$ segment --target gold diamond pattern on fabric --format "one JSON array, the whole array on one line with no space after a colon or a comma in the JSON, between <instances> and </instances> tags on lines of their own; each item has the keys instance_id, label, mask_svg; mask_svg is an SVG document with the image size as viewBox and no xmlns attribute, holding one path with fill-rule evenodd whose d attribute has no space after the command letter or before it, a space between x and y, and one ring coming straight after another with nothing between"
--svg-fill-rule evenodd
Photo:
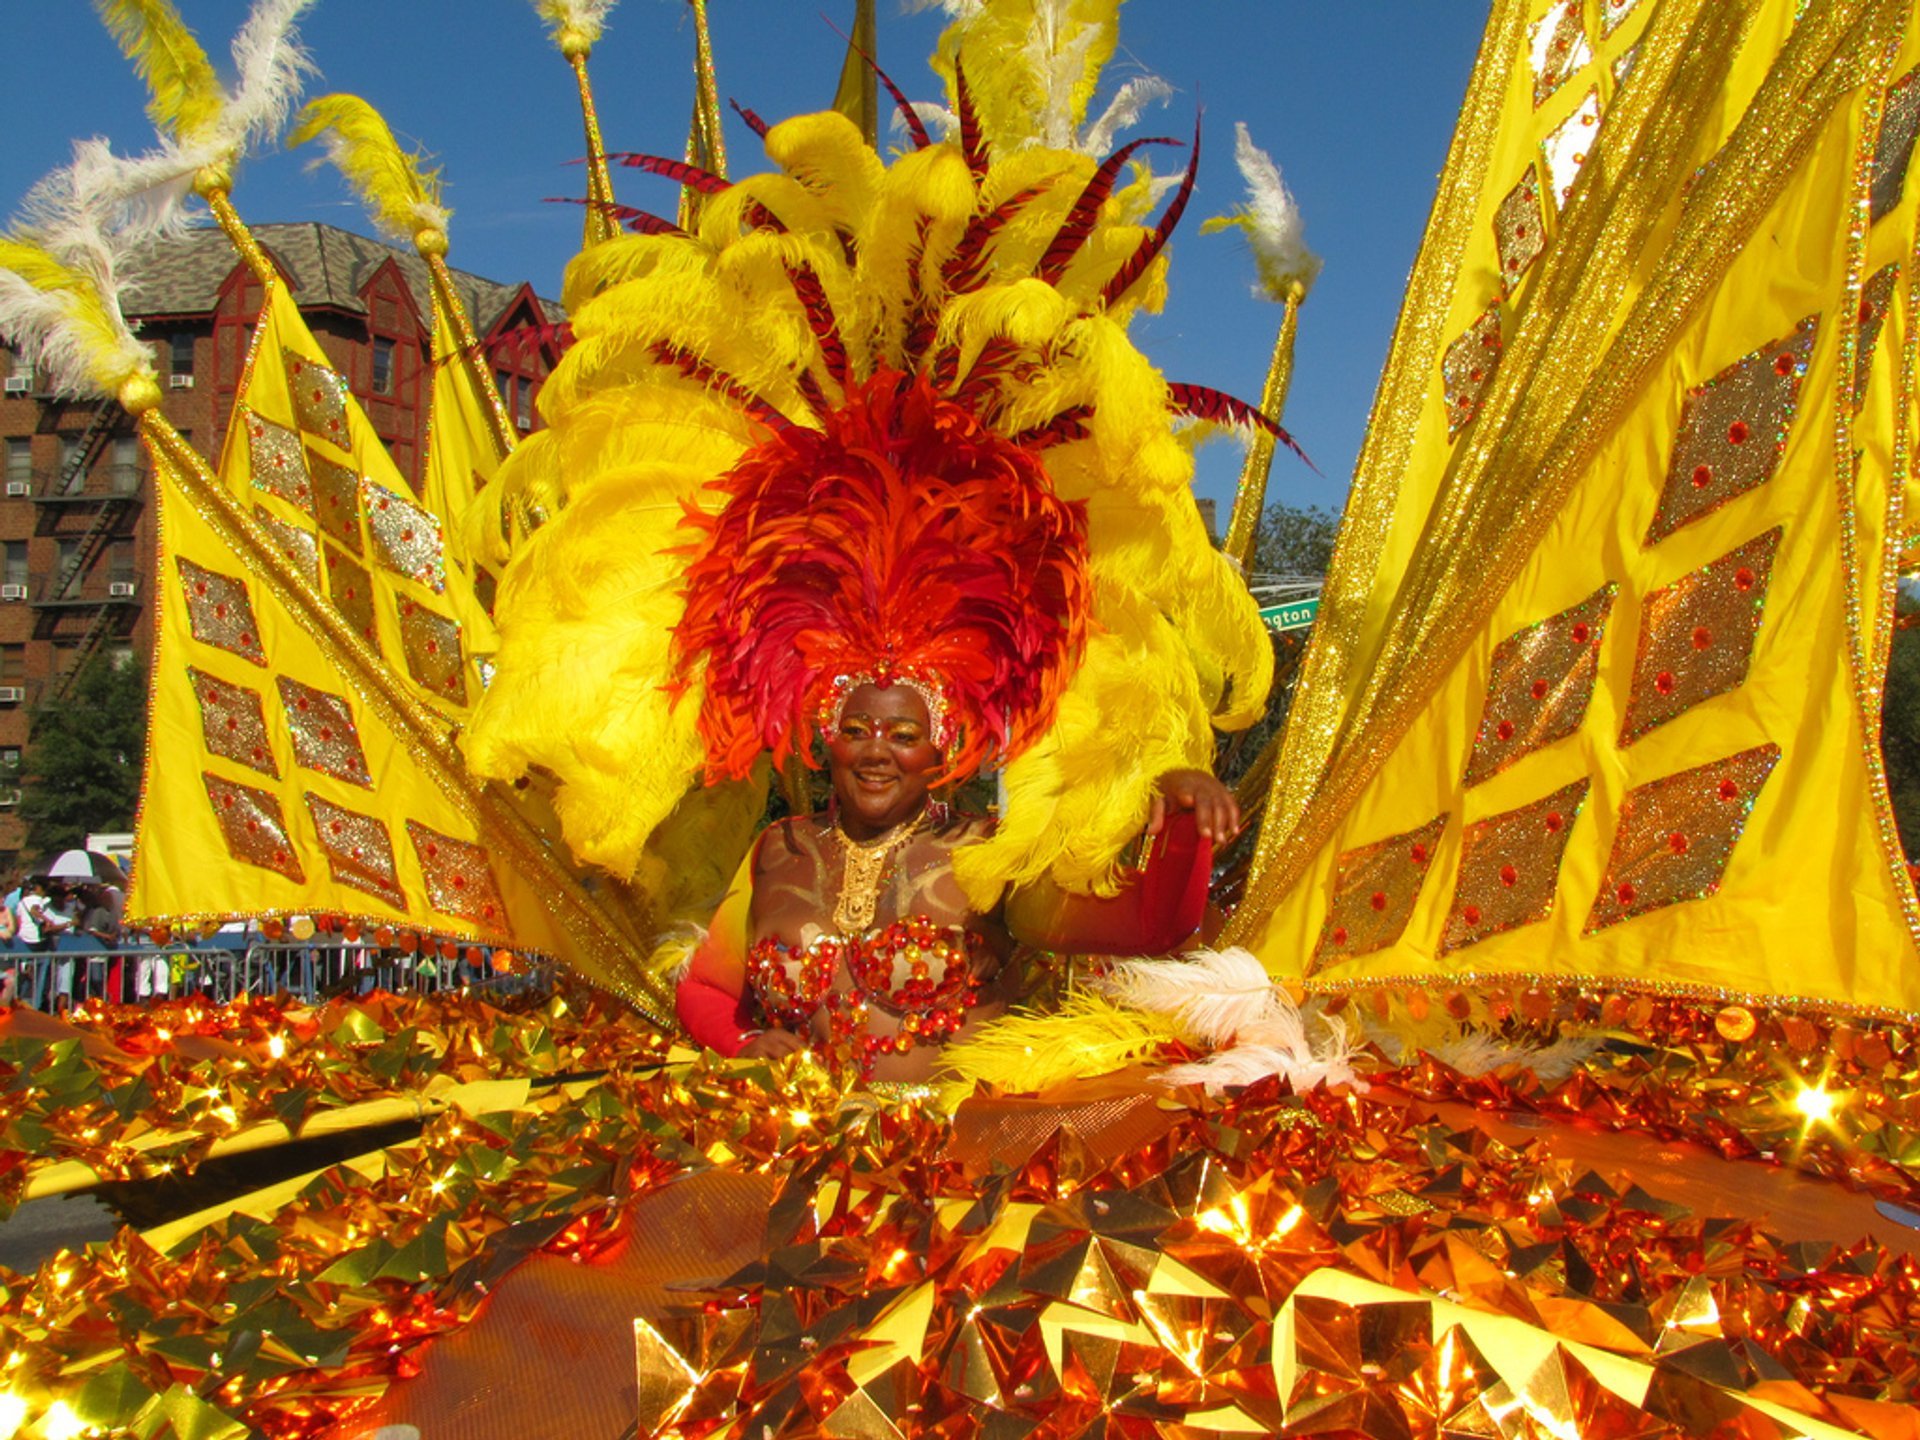
<instances>
[{"instance_id":1,"label":"gold diamond pattern on fabric","mask_svg":"<svg viewBox=\"0 0 1920 1440\"><path fill-rule=\"evenodd\" d=\"M1920 67L1899 78L1887 91L1881 124L1874 151L1870 195L1870 224L1899 206L1916 138L1920 128Z\"/></svg>"},{"instance_id":2,"label":"gold diamond pattern on fabric","mask_svg":"<svg viewBox=\"0 0 1920 1440\"><path fill-rule=\"evenodd\" d=\"M1545 101L1591 59L1592 54L1583 23L1582 0L1560 0L1528 29L1528 52L1533 80L1533 99L1536 107Z\"/></svg>"},{"instance_id":3,"label":"gold diamond pattern on fabric","mask_svg":"<svg viewBox=\"0 0 1920 1440\"><path fill-rule=\"evenodd\" d=\"M348 389L345 379L335 370L283 348L282 352L297 423L303 431L327 441L344 450L352 449L346 404Z\"/></svg>"},{"instance_id":4,"label":"gold diamond pattern on fabric","mask_svg":"<svg viewBox=\"0 0 1920 1440\"><path fill-rule=\"evenodd\" d=\"M187 603L191 633L196 640L231 653L262 667L267 663L244 580L207 569L184 557L175 557Z\"/></svg>"},{"instance_id":5,"label":"gold diamond pattern on fabric","mask_svg":"<svg viewBox=\"0 0 1920 1440\"><path fill-rule=\"evenodd\" d=\"M1865 403L1877 342L1888 312L1896 298L1900 267L1898 262L1889 262L1866 281L1862 288L1857 318L1855 367L1852 400L1853 410L1858 411Z\"/></svg>"},{"instance_id":6,"label":"gold diamond pattern on fabric","mask_svg":"<svg viewBox=\"0 0 1920 1440\"><path fill-rule=\"evenodd\" d=\"M334 881L366 893L399 910L406 910L406 896L399 882L390 834L383 820L347 809L312 793L305 794L306 802Z\"/></svg>"},{"instance_id":7,"label":"gold diamond pattern on fabric","mask_svg":"<svg viewBox=\"0 0 1920 1440\"><path fill-rule=\"evenodd\" d=\"M360 518L360 482L354 471L310 450L308 456L314 491L314 513L323 533L346 546L356 558L364 554Z\"/></svg>"},{"instance_id":8,"label":"gold diamond pattern on fabric","mask_svg":"<svg viewBox=\"0 0 1920 1440\"><path fill-rule=\"evenodd\" d=\"M364 757L352 711L345 697L311 687L283 675L276 679L289 730L293 737L296 762L303 767L351 783L371 788L373 782Z\"/></svg>"},{"instance_id":9,"label":"gold diamond pattern on fabric","mask_svg":"<svg viewBox=\"0 0 1920 1440\"><path fill-rule=\"evenodd\" d=\"M377 649L379 645L372 578L366 568L330 545L325 548L329 596L340 614L360 636Z\"/></svg>"},{"instance_id":10,"label":"gold diamond pattern on fabric","mask_svg":"<svg viewBox=\"0 0 1920 1440\"><path fill-rule=\"evenodd\" d=\"M297 432L265 418L248 408L242 407L252 483L256 489L276 496L304 510L311 511L312 492L304 456L304 444Z\"/></svg>"},{"instance_id":11,"label":"gold diamond pattern on fabric","mask_svg":"<svg viewBox=\"0 0 1920 1440\"><path fill-rule=\"evenodd\" d=\"M1603 36L1610 36L1632 12L1640 0L1600 0L1600 10Z\"/></svg>"},{"instance_id":12,"label":"gold diamond pattern on fabric","mask_svg":"<svg viewBox=\"0 0 1920 1440\"><path fill-rule=\"evenodd\" d=\"M1520 181L1504 197L1496 211L1493 223L1503 291L1508 295L1513 294L1528 268L1545 246L1545 227L1537 172L1530 165Z\"/></svg>"},{"instance_id":13,"label":"gold diamond pattern on fabric","mask_svg":"<svg viewBox=\"0 0 1920 1440\"><path fill-rule=\"evenodd\" d=\"M1567 839L1592 783L1584 777L1531 804L1471 824L1464 829L1458 879L1442 938L1441 953L1451 953L1497 934L1542 921L1551 913Z\"/></svg>"},{"instance_id":14,"label":"gold diamond pattern on fabric","mask_svg":"<svg viewBox=\"0 0 1920 1440\"><path fill-rule=\"evenodd\" d=\"M266 532L275 547L311 585L318 587L320 580L318 543L314 534L303 527L281 519L256 505L251 514Z\"/></svg>"},{"instance_id":15,"label":"gold diamond pattern on fabric","mask_svg":"<svg viewBox=\"0 0 1920 1440\"><path fill-rule=\"evenodd\" d=\"M1763 613L1772 564L1783 530L1778 526L1713 562L1648 595L1643 604L1633 677L1622 726L1621 747L1628 747L1645 734L1708 699L1736 688L1746 679Z\"/></svg>"},{"instance_id":16,"label":"gold diamond pattern on fabric","mask_svg":"<svg viewBox=\"0 0 1920 1440\"><path fill-rule=\"evenodd\" d=\"M409 819L407 829L418 856L427 885L429 905L437 911L462 918L482 927L504 933L504 906L484 848L479 845L444 835L421 823Z\"/></svg>"},{"instance_id":17,"label":"gold diamond pattern on fabric","mask_svg":"<svg viewBox=\"0 0 1920 1440\"><path fill-rule=\"evenodd\" d=\"M398 606L404 653L409 672L417 684L439 697L461 704L468 702L460 627L456 621L410 599L402 599Z\"/></svg>"},{"instance_id":18,"label":"gold diamond pattern on fabric","mask_svg":"<svg viewBox=\"0 0 1920 1440\"><path fill-rule=\"evenodd\" d=\"M230 759L277 780L280 774L270 747L261 696L252 689L227 682L189 665L187 675L200 708L204 742L209 753Z\"/></svg>"},{"instance_id":19,"label":"gold diamond pattern on fabric","mask_svg":"<svg viewBox=\"0 0 1920 1440\"><path fill-rule=\"evenodd\" d=\"M1432 855L1450 817L1444 813L1422 827L1341 854L1336 863L1333 897L1313 958L1315 965L1382 949L1396 942L1404 931L1431 866Z\"/></svg>"},{"instance_id":20,"label":"gold diamond pattern on fabric","mask_svg":"<svg viewBox=\"0 0 1920 1440\"><path fill-rule=\"evenodd\" d=\"M1469 787L1492 776L1534 751L1577 731L1587 710L1597 674L1600 646L1617 587L1609 583L1575 606L1523 628L1499 642L1493 651L1483 711L1463 781Z\"/></svg>"},{"instance_id":21,"label":"gold diamond pattern on fabric","mask_svg":"<svg viewBox=\"0 0 1920 1440\"><path fill-rule=\"evenodd\" d=\"M1442 375L1450 441L1477 416L1480 399L1491 382L1502 352L1501 311L1497 302L1478 317L1470 327L1447 348L1442 360Z\"/></svg>"},{"instance_id":22,"label":"gold diamond pattern on fabric","mask_svg":"<svg viewBox=\"0 0 1920 1440\"><path fill-rule=\"evenodd\" d=\"M445 587L445 562L440 526L431 514L402 496L368 479L363 488L366 518L376 560L386 568L441 592Z\"/></svg>"},{"instance_id":23,"label":"gold diamond pattern on fabric","mask_svg":"<svg viewBox=\"0 0 1920 1440\"><path fill-rule=\"evenodd\" d=\"M1541 142L1540 148L1550 183L1550 195L1556 209L1564 207L1588 155L1592 153L1601 122L1601 107L1597 90L1589 90L1577 108Z\"/></svg>"},{"instance_id":24,"label":"gold diamond pattern on fabric","mask_svg":"<svg viewBox=\"0 0 1920 1440\"><path fill-rule=\"evenodd\" d=\"M1705 898L1716 892L1757 797L1779 759L1780 747L1768 744L1634 788L1624 798L1607 869L1583 933L1589 935L1627 919L1678 903Z\"/></svg>"},{"instance_id":25,"label":"gold diamond pattern on fabric","mask_svg":"<svg viewBox=\"0 0 1920 1440\"><path fill-rule=\"evenodd\" d=\"M1809 316L1785 337L1754 351L1688 393L1657 511L1643 543L1651 545L1770 479L1780 461L1796 413L1799 391L1818 330L1818 316Z\"/></svg>"},{"instance_id":26,"label":"gold diamond pattern on fabric","mask_svg":"<svg viewBox=\"0 0 1920 1440\"><path fill-rule=\"evenodd\" d=\"M206 790L230 854L239 861L276 872L298 883L306 879L285 824L278 799L271 792L225 780L210 773L202 773Z\"/></svg>"}]
</instances>

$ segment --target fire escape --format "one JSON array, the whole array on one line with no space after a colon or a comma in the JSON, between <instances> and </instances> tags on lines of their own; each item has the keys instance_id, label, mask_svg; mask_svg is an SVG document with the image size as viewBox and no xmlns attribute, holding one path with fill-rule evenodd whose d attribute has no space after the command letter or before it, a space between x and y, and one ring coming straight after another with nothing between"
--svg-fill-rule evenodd
<instances>
[{"instance_id":1,"label":"fire escape","mask_svg":"<svg viewBox=\"0 0 1920 1440\"><path fill-rule=\"evenodd\" d=\"M88 593L83 581L107 543L123 533L125 520L141 500L137 466L112 467L107 488L88 490L87 477L126 416L118 404L110 400L98 405L48 486L38 489L32 498L39 510L37 532L68 542L69 547L57 571L32 600L37 638L52 639L65 615L86 611L86 624L66 668L50 680L40 704L54 704L65 698L78 675L106 640L122 631L125 612L139 603L131 578L109 582L105 596ZM63 519L77 511L87 512L86 526L76 535L61 533Z\"/></svg>"}]
</instances>

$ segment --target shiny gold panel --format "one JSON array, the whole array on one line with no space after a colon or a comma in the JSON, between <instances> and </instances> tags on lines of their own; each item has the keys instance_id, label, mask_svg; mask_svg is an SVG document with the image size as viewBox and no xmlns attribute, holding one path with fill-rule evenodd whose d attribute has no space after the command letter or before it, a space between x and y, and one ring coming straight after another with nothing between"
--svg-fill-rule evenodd
<instances>
[{"instance_id":1,"label":"shiny gold panel","mask_svg":"<svg viewBox=\"0 0 1920 1440\"><path fill-rule=\"evenodd\" d=\"M372 578L364 567L328 545L325 549L329 594L337 610L358 633L377 649L379 645Z\"/></svg>"},{"instance_id":2,"label":"shiny gold panel","mask_svg":"<svg viewBox=\"0 0 1920 1440\"><path fill-rule=\"evenodd\" d=\"M1442 941L1442 953L1451 953L1499 933L1544 920L1551 912L1566 843L1591 785L1584 777L1531 804L1469 825L1464 830L1459 874Z\"/></svg>"},{"instance_id":3,"label":"shiny gold panel","mask_svg":"<svg viewBox=\"0 0 1920 1440\"><path fill-rule=\"evenodd\" d=\"M263 417L245 407L241 407L247 440L252 482L257 489L277 496L304 510L311 510L312 492L304 457L304 446L298 433Z\"/></svg>"},{"instance_id":4,"label":"shiny gold panel","mask_svg":"<svg viewBox=\"0 0 1920 1440\"><path fill-rule=\"evenodd\" d=\"M1313 958L1316 964L1379 950L1394 943L1404 931L1429 870L1434 851L1449 817L1444 813L1422 827L1342 854L1337 861L1333 898Z\"/></svg>"},{"instance_id":5,"label":"shiny gold panel","mask_svg":"<svg viewBox=\"0 0 1920 1440\"><path fill-rule=\"evenodd\" d=\"M1592 52L1584 29L1581 0L1559 0L1528 31L1528 51L1533 77L1533 97L1536 106L1544 102L1591 59Z\"/></svg>"},{"instance_id":6,"label":"shiny gold panel","mask_svg":"<svg viewBox=\"0 0 1920 1440\"><path fill-rule=\"evenodd\" d=\"M208 773L202 775L210 801L232 858L276 872L298 883L306 879L286 828L278 799L271 792L236 783Z\"/></svg>"},{"instance_id":7,"label":"shiny gold panel","mask_svg":"<svg viewBox=\"0 0 1920 1440\"><path fill-rule=\"evenodd\" d=\"M253 517L267 533L275 546L316 589L320 584L318 543L315 535L301 526L280 519L261 507L254 506Z\"/></svg>"},{"instance_id":8,"label":"shiny gold panel","mask_svg":"<svg viewBox=\"0 0 1920 1440\"><path fill-rule=\"evenodd\" d=\"M308 686L283 675L277 681L289 731L292 735L297 764L347 782L371 788L373 782L363 754L352 712L345 697Z\"/></svg>"},{"instance_id":9,"label":"shiny gold panel","mask_svg":"<svg viewBox=\"0 0 1920 1440\"><path fill-rule=\"evenodd\" d=\"M336 371L283 348L283 356L297 421L301 429L346 451L351 451L351 437L348 426L346 400L348 389L345 379Z\"/></svg>"},{"instance_id":10,"label":"shiny gold panel","mask_svg":"<svg viewBox=\"0 0 1920 1440\"><path fill-rule=\"evenodd\" d=\"M209 752L236 761L275 779L279 778L278 766L271 752L261 698L257 691L229 683L191 666L186 670L195 696L200 704L204 741Z\"/></svg>"},{"instance_id":11,"label":"shiny gold panel","mask_svg":"<svg viewBox=\"0 0 1920 1440\"><path fill-rule=\"evenodd\" d=\"M399 603L399 619L408 670L417 684L434 694L458 704L465 704L468 698L464 669L460 627L456 621L412 600L403 598Z\"/></svg>"},{"instance_id":12,"label":"shiny gold panel","mask_svg":"<svg viewBox=\"0 0 1920 1440\"><path fill-rule=\"evenodd\" d=\"M364 553L360 520L359 479L353 470L330 460L315 451L308 450L308 458L315 496L314 513L324 534L348 547L356 558Z\"/></svg>"},{"instance_id":13,"label":"shiny gold panel","mask_svg":"<svg viewBox=\"0 0 1920 1440\"><path fill-rule=\"evenodd\" d=\"M1530 165L1522 178L1502 200L1494 216L1495 239L1504 293L1513 295L1529 266L1545 246L1545 221L1541 205L1539 176Z\"/></svg>"},{"instance_id":14,"label":"shiny gold panel","mask_svg":"<svg viewBox=\"0 0 1920 1440\"><path fill-rule=\"evenodd\" d=\"M1852 405L1857 412L1864 403L1872 372L1873 361L1879 335L1889 310L1896 300L1900 267L1898 262L1890 262L1875 273L1862 287L1856 334L1856 364L1853 386Z\"/></svg>"},{"instance_id":15,"label":"shiny gold panel","mask_svg":"<svg viewBox=\"0 0 1920 1440\"><path fill-rule=\"evenodd\" d=\"M257 665L267 664L245 581L204 568L183 557L175 557L185 594L191 630L195 640L223 649Z\"/></svg>"},{"instance_id":16,"label":"shiny gold panel","mask_svg":"<svg viewBox=\"0 0 1920 1440\"><path fill-rule=\"evenodd\" d=\"M1920 123L1920 70L1911 70L1888 88L1879 135L1875 146L1870 196L1870 220L1877 221L1897 207L1903 195L1905 180Z\"/></svg>"},{"instance_id":17,"label":"shiny gold panel","mask_svg":"<svg viewBox=\"0 0 1920 1440\"><path fill-rule=\"evenodd\" d=\"M1446 349L1442 363L1442 375L1450 440L1477 415L1480 401L1492 379L1502 354L1501 311L1497 301Z\"/></svg>"},{"instance_id":18,"label":"shiny gold panel","mask_svg":"<svg viewBox=\"0 0 1920 1440\"><path fill-rule=\"evenodd\" d=\"M445 559L440 527L433 515L399 494L368 480L363 490L367 521L376 560L396 573L426 585L439 592L445 589Z\"/></svg>"},{"instance_id":19,"label":"shiny gold panel","mask_svg":"<svg viewBox=\"0 0 1920 1440\"><path fill-rule=\"evenodd\" d=\"M410 819L406 825L426 880L429 904L436 910L505 935L505 908L484 849L479 845L447 836Z\"/></svg>"},{"instance_id":20,"label":"shiny gold panel","mask_svg":"<svg viewBox=\"0 0 1920 1440\"><path fill-rule=\"evenodd\" d=\"M399 883L391 839L385 823L378 818L353 811L308 792L305 799L334 881L371 895L397 910L407 909L404 891Z\"/></svg>"}]
</instances>

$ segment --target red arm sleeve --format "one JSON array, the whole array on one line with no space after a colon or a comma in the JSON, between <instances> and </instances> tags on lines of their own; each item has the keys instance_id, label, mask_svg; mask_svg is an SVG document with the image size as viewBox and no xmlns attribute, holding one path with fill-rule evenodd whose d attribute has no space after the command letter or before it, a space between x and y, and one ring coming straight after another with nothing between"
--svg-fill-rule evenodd
<instances>
[{"instance_id":1,"label":"red arm sleeve","mask_svg":"<svg viewBox=\"0 0 1920 1440\"><path fill-rule=\"evenodd\" d=\"M1204 916L1212 865L1212 842L1199 834L1194 814L1188 811L1169 815L1143 869L1116 895L1109 898L1073 895L1050 885L1029 886L1009 897L1006 909L1007 927L1018 941L1044 949L1089 954L1138 955L1170 952L1200 928Z\"/></svg>"},{"instance_id":2,"label":"red arm sleeve","mask_svg":"<svg viewBox=\"0 0 1920 1440\"><path fill-rule=\"evenodd\" d=\"M701 943L693 951L686 974L676 989L676 1014L691 1038L723 1055L734 1056L755 1033L753 1004L746 985L746 944L751 905L752 873L757 844L744 860Z\"/></svg>"}]
</instances>

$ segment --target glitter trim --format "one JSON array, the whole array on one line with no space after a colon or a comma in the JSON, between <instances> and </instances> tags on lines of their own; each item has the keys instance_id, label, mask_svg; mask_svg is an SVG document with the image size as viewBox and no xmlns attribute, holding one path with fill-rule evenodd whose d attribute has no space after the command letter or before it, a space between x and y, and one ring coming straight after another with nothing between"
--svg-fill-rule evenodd
<instances>
[{"instance_id":1,"label":"glitter trim","mask_svg":"<svg viewBox=\"0 0 1920 1440\"><path fill-rule=\"evenodd\" d=\"M1449 440L1453 439L1478 413L1479 404L1497 369L1502 352L1501 307L1496 301L1457 339L1447 348L1442 361L1442 377Z\"/></svg>"},{"instance_id":2,"label":"glitter trim","mask_svg":"<svg viewBox=\"0 0 1920 1440\"><path fill-rule=\"evenodd\" d=\"M1548 194L1556 210L1564 208L1570 199L1578 177L1597 141L1602 117L1600 99L1597 89L1589 89L1575 110L1540 143L1540 151L1549 181Z\"/></svg>"},{"instance_id":3,"label":"glitter trim","mask_svg":"<svg viewBox=\"0 0 1920 1440\"><path fill-rule=\"evenodd\" d=\"M186 677L200 708L204 744L210 754L230 759L277 780L280 773L271 749L261 697L257 691L227 682L195 667L187 666Z\"/></svg>"},{"instance_id":4,"label":"glitter trim","mask_svg":"<svg viewBox=\"0 0 1920 1440\"><path fill-rule=\"evenodd\" d=\"M269 791L225 780L209 772L202 775L208 798L232 858L282 875L297 883L304 883L305 876L285 824L278 798Z\"/></svg>"},{"instance_id":5,"label":"glitter trim","mask_svg":"<svg viewBox=\"0 0 1920 1440\"><path fill-rule=\"evenodd\" d=\"M410 819L406 827L422 868L432 909L470 921L484 930L506 935L506 911L484 847L449 836Z\"/></svg>"},{"instance_id":6,"label":"glitter trim","mask_svg":"<svg viewBox=\"0 0 1920 1440\"><path fill-rule=\"evenodd\" d=\"M1491 777L1533 752L1577 731L1588 709L1598 669L1599 652L1617 587L1610 582L1575 606L1519 630L1494 646L1483 711L1463 782L1470 787Z\"/></svg>"},{"instance_id":7,"label":"glitter trim","mask_svg":"<svg viewBox=\"0 0 1920 1440\"><path fill-rule=\"evenodd\" d=\"M378 654L380 649L372 578L364 567L329 544L324 548L327 570L329 598L344 620Z\"/></svg>"},{"instance_id":8,"label":"glitter trim","mask_svg":"<svg viewBox=\"0 0 1920 1440\"><path fill-rule=\"evenodd\" d=\"M1464 829L1456 888L1442 935L1441 954L1452 953L1495 935L1542 921L1551 914L1566 844L1589 791L1590 781L1584 777L1531 804L1471 824Z\"/></svg>"},{"instance_id":9,"label":"glitter trim","mask_svg":"<svg viewBox=\"0 0 1920 1440\"><path fill-rule=\"evenodd\" d=\"M1856 312L1858 319L1855 338L1855 356L1852 389L1852 407L1857 412L1865 403L1878 341L1887 314L1895 300L1901 267L1898 261L1883 265L1862 288Z\"/></svg>"},{"instance_id":10,"label":"glitter trim","mask_svg":"<svg viewBox=\"0 0 1920 1440\"><path fill-rule=\"evenodd\" d=\"M398 603L399 620L406 663L413 680L429 693L463 706L468 700L461 629L456 621L414 600L403 598Z\"/></svg>"},{"instance_id":11,"label":"glitter trim","mask_svg":"<svg viewBox=\"0 0 1920 1440\"><path fill-rule=\"evenodd\" d=\"M313 512L323 534L347 547L356 558L364 554L361 527L359 478L353 470L337 463L310 449L308 457L314 492Z\"/></svg>"},{"instance_id":12,"label":"glitter trim","mask_svg":"<svg viewBox=\"0 0 1920 1440\"><path fill-rule=\"evenodd\" d=\"M188 608L191 633L197 641L226 651L264 668L266 661L245 580L202 567L181 555L174 557Z\"/></svg>"},{"instance_id":13,"label":"glitter trim","mask_svg":"<svg viewBox=\"0 0 1920 1440\"><path fill-rule=\"evenodd\" d=\"M321 848L327 856L331 878L335 882L364 892L403 913L408 909L405 893L399 883L391 839L386 824L376 817L355 812L308 791L305 798Z\"/></svg>"},{"instance_id":14,"label":"glitter trim","mask_svg":"<svg viewBox=\"0 0 1920 1440\"><path fill-rule=\"evenodd\" d=\"M348 387L343 377L331 368L283 347L282 356L297 423L302 430L334 445L344 452L351 453L352 445L346 402Z\"/></svg>"},{"instance_id":15,"label":"glitter trim","mask_svg":"<svg viewBox=\"0 0 1920 1440\"><path fill-rule=\"evenodd\" d=\"M1582 0L1557 0L1539 20L1529 27L1527 51L1533 77L1533 102L1537 109L1593 57L1584 26Z\"/></svg>"},{"instance_id":16,"label":"glitter trim","mask_svg":"<svg viewBox=\"0 0 1920 1440\"><path fill-rule=\"evenodd\" d=\"M1870 223L1876 222L1897 208L1901 200L1916 138L1920 131L1920 67L1908 72L1887 89L1873 153L1869 209Z\"/></svg>"},{"instance_id":17,"label":"glitter trim","mask_svg":"<svg viewBox=\"0 0 1920 1440\"><path fill-rule=\"evenodd\" d=\"M308 584L318 590L320 583L318 541L313 533L300 526L280 519L257 504L253 507L253 517L272 540L276 547L299 572Z\"/></svg>"},{"instance_id":18,"label":"glitter trim","mask_svg":"<svg viewBox=\"0 0 1920 1440\"><path fill-rule=\"evenodd\" d=\"M1423 826L1344 853L1337 859L1330 907L1312 958L1315 965L1369 953L1393 945L1405 930L1432 865L1433 854L1450 816L1444 813Z\"/></svg>"},{"instance_id":19,"label":"glitter trim","mask_svg":"<svg viewBox=\"0 0 1920 1440\"><path fill-rule=\"evenodd\" d=\"M1516 292L1523 277L1546 244L1546 223L1541 201L1539 176L1530 164L1519 182L1504 197L1495 213L1493 222L1502 293L1509 296Z\"/></svg>"},{"instance_id":20,"label":"glitter trim","mask_svg":"<svg viewBox=\"0 0 1920 1440\"><path fill-rule=\"evenodd\" d=\"M297 432L263 417L249 407L241 406L239 415L246 431L251 482L256 489L280 498L304 511L312 511L312 492L304 456L304 446Z\"/></svg>"},{"instance_id":21,"label":"glitter trim","mask_svg":"<svg viewBox=\"0 0 1920 1440\"><path fill-rule=\"evenodd\" d=\"M368 528L377 562L394 573L428 586L437 593L444 592L446 584L445 558L440 525L431 514L398 494L370 480L363 480L363 495Z\"/></svg>"},{"instance_id":22,"label":"glitter trim","mask_svg":"<svg viewBox=\"0 0 1920 1440\"><path fill-rule=\"evenodd\" d=\"M283 675L277 681L287 726L293 739L296 762L301 766L346 782L370 788L373 782L365 760L351 709L345 697L311 687Z\"/></svg>"}]
</instances>

